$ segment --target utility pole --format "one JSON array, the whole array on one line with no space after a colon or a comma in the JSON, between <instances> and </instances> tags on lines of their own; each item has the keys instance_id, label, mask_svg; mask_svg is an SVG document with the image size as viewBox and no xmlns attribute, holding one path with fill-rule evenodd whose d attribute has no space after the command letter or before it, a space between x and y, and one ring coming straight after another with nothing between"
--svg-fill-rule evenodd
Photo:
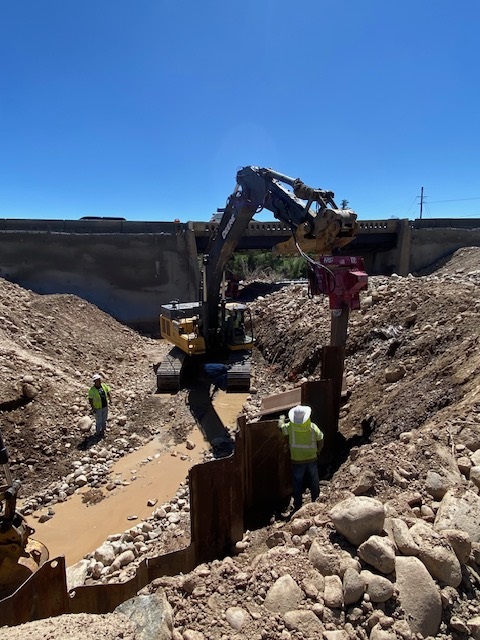
<instances>
[{"instance_id":1,"label":"utility pole","mask_svg":"<svg viewBox=\"0 0 480 640\"><path fill-rule=\"evenodd\" d=\"M424 188L422 185L421 189L420 204L420 219L422 219L423 205L423 196Z\"/></svg>"}]
</instances>

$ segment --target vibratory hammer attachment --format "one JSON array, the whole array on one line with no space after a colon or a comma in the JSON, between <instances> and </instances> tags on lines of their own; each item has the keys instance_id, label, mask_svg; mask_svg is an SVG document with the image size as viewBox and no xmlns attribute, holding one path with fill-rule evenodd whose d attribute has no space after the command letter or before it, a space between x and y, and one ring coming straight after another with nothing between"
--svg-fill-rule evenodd
<instances>
[{"instance_id":1,"label":"vibratory hammer attachment","mask_svg":"<svg viewBox=\"0 0 480 640\"><path fill-rule=\"evenodd\" d=\"M360 306L359 292L368 288L368 276L365 271L363 258L348 256L323 256L318 259L316 263L308 263L309 291L311 295L328 295L331 310L339 310L346 307L350 310L358 310Z\"/></svg>"}]
</instances>

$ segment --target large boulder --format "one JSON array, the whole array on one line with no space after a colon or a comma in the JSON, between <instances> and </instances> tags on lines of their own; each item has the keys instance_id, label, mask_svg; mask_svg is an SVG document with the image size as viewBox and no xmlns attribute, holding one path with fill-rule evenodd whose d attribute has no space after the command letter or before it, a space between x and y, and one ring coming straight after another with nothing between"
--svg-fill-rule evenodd
<instances>
[{"instance_id":1,"label":"large boulder","mask_svg":"<svg viewBox=\"0 0 480 640\"><path fill-rule=\"evenodd\" d=\"M396 585L399 595L399 600L411 629L415 633L421 633L424 637L437 635L441 621L442 609L441 599L438 587L421 561L414 557L404 557L398 556L395 561Z\"/></svg>"},{"instance_id":2,"label":"large boulder","mask_svg":"<svg viewBox=\"0 0 480 640\"><path fill-rule=\"evenodd\" d=\"M335 575L325 576L324 602L326 606L332 609L340 608L344 605L343 598L343 588L342 581L339 576Z\"/></svg>"},{"instance_id":3,"label":"large boulder","mask_svg":"<svg viewBox=\"0 0 480 640\"><path fill-rule=\"evenodd\" d=\"M441 533L449 542L456 554L458 559L461 564L466 564L472 550L472 543L469 535L467 532L456 529L444 529Z\"/></svg>"},{"instance_id":4,"label":"large boulder","mask_svg":"<svg viewBox=\"0 0 480 640\"><path fill-rule=\"evenodd\" d=\"M318 540L314 539L308 553L308 557L313 566L324 576L338 574L340 569L340 556L335 552L329 550L325 550Z\"/></svg>"},{"instance_id":5,"label":"large boulder","mask_svg":"<svg viewBox=\"0 0 480 640\"><path fill-rule=\"evenodd\" d=\"M480 616L475 616L477 617L472 618L467 621L467 626L469 630L470 636L475 640L480 640Z\"/></svg>"},{"instance_id":6,"label":"large boulder","mask_svg":"<svg viewBox=\"0 0 480 640\"><path fill-rule=\"evenodd\" d=\"M474 483L476 487L480 487L480 466L476 464L476 466L471 467L469 473L469 479Z\"/></svg>"},{"instance_id":7,"label":"large boulder","mask_svg":"<svg viewBox=\"0 0 480 640\"><path fill-rule=\"evenodd\" d=\"M225 613L226 620L228 623L234 630L238 631L247 624L251 621L251 617L248 611L240 607L229 607Z\"/></svg>"},{"instance_id":8,"label":"large boulder","mask_svg":"<svg viewBox=\"0 0 480 640\"><path fill-rule=\"evenodd\" d=\"M94 551L94 559L99 562L101 562L103 566L110 566L114 561L116 557L115 550L113 546L110 542L106 541L99 547Z\"/></svg>"},{"instance_id":9,"label":"large boulder","mask_svg":"<svg viewBox=\"0 0 480 640\"><path fill-rule=\"evenodd\" d=\"M140 595L123 602L114 610L126 616L135 627L137 636L142 638L142 640L171 640L173 633L173 610L167 599L163 590L159 589L153 595Z\"/></svg>"},{"instance_id":10,"label":"large boulder","mask_svg":"<svg viewBox=\"0 0 480 640\"><path fill-rule=\"evenodd\" d=\"M265 598L264 605L270 612L284 614L290 611L296 610L303 598L303 592L292 577L287 574L277 579L275 583L270 588Z\"/></svg>"},{"instance_id":11,"label":"large boulder","mask_svg":"<svg viewBox=\"0 0 480 640\"><path fill-rule=\"evenodd\" d=\"M93 425L94 424L92 419L88 416L84 416L80 418L79 418L77 422L77 426L82 433L86 433L90 431Z\"/></svg>"},{"instance_id":12,"label":"large boulder","mask_svg":"<svg viewBox=\"0 0 480 640\"><path fill-rule=\"evenodd\" d=\"M385 630L379 622L372 627L369 637L369 640L397 640L397 636L393 628L386 628Z\"/></svg>"},{"instance_id":13,"label":"large boulder","mask_svg":"<svg viewBox=\"0 0 480 640\"><path fill-rule=\"evenodd\" d=\"M384 602L391 598L394 592L394 583L390 580L382 576L378 575L364 569L360 574L365 584L366 589L365 590L370 598L371 602L377 603L380 602Z\"/></svg>"},{"instance_id":14,"label":"large boulder","mask_svg":"<svg viewBox=\"0 0 480 640\"><path fill-rule=\"evenodd\" d=\"M307 637L312 638L317 637L321 638L325 627L312 610L294 610L285 613L284 619L287 629L301 633L303 637Z\"/></svg>"},{"instance_id":15,"label":"large boulder","mask_svg":"<svg viewBox=\"0 0 480 640\"><path fill-rule=\"evenodd\" d=\"M348 568L343 575L343 594L344 604L347 606L357 602L362 598L365 591L365 580L363 576L352 568Z\"/></svg>"},{"instance_id":16,"label":"large boulder","mask_svg":"<svg viewBox=\"0 0 480 640\"><path fill-rule=\"evenodd\" d=\"M430 470L426 474L425 487L426 491L432 496L434 500L441 500L450 488L456 484L451 482L448 478L441 474L436 471Z\"/></svg>"},{"instance_id":17,"label":"large boulder","mask_svg":"<svg viewBox=\"0 0 480 640\"><path fill-rule=\"evenodd\" d=\"M425 487L428 493L436 500L441 500L448 490L453 487L462 483L462 477L459 471L456 460L448 448L438 444L434 448L434 459L436 467L428 471L426 478Z\"/></svg>"},{"instance_id":18,"label":"large boulder","mask_svg":"<svg viewBox=\"0 0 480 640\"><path fill-rule=\"evenodd\" d=\"M480 542L480 497L471 491L461 487L448 490L441 502L435 518L434 526L435 530L440 531L447 529L459 529L468 533L472 542Z\"/></svg>"},{"instance_id":19,"label":"large boulder","mask_svg":"<svg viewBox=\"0 0 480 640\"><path fill-rule=\"evenodd\" d=\"M71 566L66 568L67 586L67 590L69 591L79 586L83 586L85 582L87 576L90 562L84 559Z\"/></svg>"},{"instance_id":20,"label":"large boulder","mask_svg":"<svg viewBox=\"0 0 480 640\"><path fill-rule=\"evenodd\" d=\"M415 556L418 555L419 550L410 533L407 523L403 520L399 518L390 518L389 521L390 529L392 537L396 546L403 555L411 555Z\"/></svg>"},{"instance_id":21,"label":"large boulder","mask_svg":"<svg viewBox=\"0 0 480 640\"><path fill-rule=\"evenodd\" d=\"M441 582L454 588L458 587L462 579L461 565L452 547L446 538L435 531L427 524L421 522L414 524L410 531L413 538L419 549L418 557L424 564L432 576Z\"/></svg>"},{"instance_id":22,"label":"large boulder","mask_svg":"<svg viewBox=\"0 0 480 640\"><path fill-rule=\"evenodd\" d=\"M478 429L472 428L467 426L460 431L455 437L456 443L465 445L470 451L475 452L480 449L480 433Z\"/></svg>"},{"instance_id":23,"label":"large boulder","mask_svg":"<svg viewBox=\"0 0 480 640\"><path fill-rule=\"evenodd\" d=\"M379 501L375 499L363 496L359 496L344 500L337 504L329 511L329 515L337 531L343 535L347 540L356 546L360 545L372 535L381 533L382 531L385 518L385 512L383 504Z\"/></svg>"},{"instance_id":24,"label":"large boulder","mask_svg":"<svg viewBox=\"0 0 480 640\"><path fill-rule=\"evenodd\" d=\"M302 582L302 587L306 595L310 598L314 600L316 599L318 594L324 591L324 576L319 572L315 570L311 570L307 575Z\"/></svg>"},{"instance_id":25,"label":"large boulder","mask_svg":"<svg viewBox=\"0 0 480 640\"><path fill-rule=\"evenodd\" d=\"M358 555L362 560L382 573L387 574L391 573L394 569L395 563L395 551L394 544L389 538L373 535L368 538L358 549Z\"/></svg>"}]
</instances>

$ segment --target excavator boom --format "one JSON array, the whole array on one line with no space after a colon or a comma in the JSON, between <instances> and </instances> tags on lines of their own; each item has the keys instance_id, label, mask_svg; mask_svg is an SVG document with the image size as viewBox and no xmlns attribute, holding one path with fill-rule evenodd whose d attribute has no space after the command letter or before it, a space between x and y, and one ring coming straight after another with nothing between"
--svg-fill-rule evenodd
<instances>
[{"instance_id":1,"label":"excavator boom","mask_svg":"<svg viewBox=\"0 0 480 640\"><path fill-rule=\"evenodd\" d=\"M218 306L220 299L220 287L224 270L250 221L256 213L264 209L271 211L275 217L289 227L292 232L292 237L285 250L291 253L296 252L295 241L302 243L306 250L314 249L317 254L331 254L333 250L352 241L357 230L356 215L352 210L342 210L337 208L333 199L333 192L309 187L299 179L295 179L270 169L247 166L237 171L237 187L227 201L224 214L219 224L216 235L204 260L206 277L205 313L207 342L213 340L218 326ZM304 239L309 240L311 246L305 247ZM285 185L291 186L293 190L288 189ZM311 208L315 202L317 207Z\"/></svg>"}]
</instances>

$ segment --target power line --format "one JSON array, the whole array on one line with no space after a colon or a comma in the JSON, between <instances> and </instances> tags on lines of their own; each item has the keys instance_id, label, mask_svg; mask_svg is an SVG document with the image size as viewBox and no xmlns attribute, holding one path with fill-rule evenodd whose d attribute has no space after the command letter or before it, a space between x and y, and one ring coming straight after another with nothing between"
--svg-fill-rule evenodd
<instances>
[{"instance_id":1,"label":"power line","mask_svg":"<svg viewBox=\"0 0 480 640\"><path fill-rule=\"evenodd\" d=\"M408 214L412 208L414 204L415 204L418 197L419 196L415 196L410 206L407 211L406 215L408 216Z\"/></svg>"},{"instance_id":2,"label":"power line","mask_svg":"<svg viewBox=\"0 0 480 640\"><path fill-rule=\"evenodd\" d=\"M420 212L419 216L422 220L423 209L426 208L429 216L431 216L430 204L449 203L468 201L480 200L480 197L458 198L454 199L450 199L435 201L427 201L428 196L424 196L424 188L422 185L420 196L416 196L413 201L419 200ZM463 217L479 217L478 214L472 213L467 214L463 214ZM413 202L410 206L408 212L413 207Z\"/></svg>"},{"instance_id":3,"label":"power line","mask_svg":"<svg viewBox=\"0 0 480 640\"><path fill-rule=\"evenodd\" d=\"M474 197L470 198L462 198L446 200L436 201L430 201L430 204L439 203L443 203L454 202L463 201L480 200L480 197Z\"/></svg>"}]
</instances>

